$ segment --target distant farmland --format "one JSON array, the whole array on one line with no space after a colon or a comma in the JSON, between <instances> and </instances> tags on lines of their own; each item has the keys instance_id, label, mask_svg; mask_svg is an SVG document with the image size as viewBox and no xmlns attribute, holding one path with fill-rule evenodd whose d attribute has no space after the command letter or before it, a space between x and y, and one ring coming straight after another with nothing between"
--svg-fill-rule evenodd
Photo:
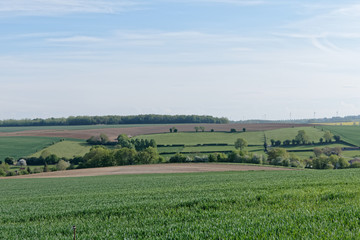
<instances>
[{"instance_id":1,"label":"distant farmland","mask_svg":"<svg viewBox=\"0 0 360 240\"><path fill-rule=\"evenodd\" d=\"M142 125L138 126L130 125L117 125L111 128L107 125L86 126L54 127L43 127L35 128L37 127L4 128L0 128L0 136L34 136L57 137L65 138L86 139L90 138L91 136L98 135L101 133L107 134L111 139L115 139L120 134L126 134L131 136L135 136L147 134L165 133L169 132L169 128L176 127L179 132L193 132L195 127L204 126L207 133L212 129L217 132L229 132L232 128L241 132L245 127L247 131L262 131L283 128L288 128L306 126L312 126L305 124L282 124L270 123L268 124L178 124L156 125Z\"/></svg>"}]
</instances>

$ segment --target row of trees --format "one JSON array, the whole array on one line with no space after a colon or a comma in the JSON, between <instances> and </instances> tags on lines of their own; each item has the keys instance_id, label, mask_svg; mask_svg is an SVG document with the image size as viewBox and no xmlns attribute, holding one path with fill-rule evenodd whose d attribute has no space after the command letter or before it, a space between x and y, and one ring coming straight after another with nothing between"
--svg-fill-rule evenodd
<instances>
[{"instance_id":1,"label":"row of trees","mask_svg":"<svg viewBox=\"0 0 360 240\"><path fill-rule=\"evenodd\" d=\"M67 118L54 118L40 119L42 118L16 120L12 119L8 120L0 120L0 126L6 127L13 126L44 126L67 125L88 125L107 124L105 125L114 124L158 124L181 123L208 123L225 124L230 122L227 118L219 118L211 116L189 115L164 115L148 114L146 115L142 115L120 116L116 115L100 116L71 116Z\"/></svg>"},{"instance_id":2,"label":"row of trees","mask_svg":"<svg viewBox=\"0 0 360 240\"><path fill-rule=\"evenodd\" d=\"M300 145L315 144L315 142L311 142L309 137L304 130L299 130L297 135L296 135L294 139L290 140L288 139L283 141L271 139L270 142L271 142L271 146L273 146L277 147L282 145L285 146L296 145ZM319 143L321 144L326 143L331 143L334 139L335 141L336 142L340 142L341 139L340 136L335 135L335 136L329 131L325 131L325 132L322 138L319 139Z\"/></svg>"}]
</instances>

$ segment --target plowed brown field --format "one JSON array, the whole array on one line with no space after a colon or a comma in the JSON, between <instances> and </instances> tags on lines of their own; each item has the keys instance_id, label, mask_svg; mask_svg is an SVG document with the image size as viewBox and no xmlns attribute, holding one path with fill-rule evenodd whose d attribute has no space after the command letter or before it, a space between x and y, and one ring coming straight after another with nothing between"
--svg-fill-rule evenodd
<instances>
[{"instance_id":1,"label":"plowed brown field","mask_svg":"<svg viewBox=\"0 0 360 240\"><path fill-rule=\"evenodd\" d=\"M204 172L212 172L235 171L249 171L270 170L274 171L283 170L294 170L289 168L274 167L258 165L226 164L219 164L197 163L186 163L184 164L160 164L142 165L122 166L99 168L78 169L74 170L51 172L42 173L29 175L25 175L10 177L6 177L0 178L1 179L28 178L50 178L73 177L93 176L108 175L138 174L170 173L181 173Z\"/></svg>"},{"instance_id":2,"label":"plowed brown field","mask_svg":"<svg viewBox=\"0 0 360 240\"><path fill-rule=\"evenodd\" d=\"M277 129L282 128L298 127L307 126L312 126L307 124L283 124L269 123L267 124L185 124L163 125L156 125L141 127L117 128L102 128L99 125L99 129L81 130L33 130L29 131L9 132L1 132L0 136L34 136L55 137L70 138L83 139L87 139L93 136L98 135L101 133L108 135L110 139L116 139L119 134L125 134L133 136L147 134L162 133L169 132L169 128L174 126L181 132L187 132L194 131L194 127L199 126L204 126L206 131L210 131L212 128L215 131L222 131L227 132L233 128L240 132L244 128L246 128L246 131L260 131Z\"/></svg>"}]
</instances>

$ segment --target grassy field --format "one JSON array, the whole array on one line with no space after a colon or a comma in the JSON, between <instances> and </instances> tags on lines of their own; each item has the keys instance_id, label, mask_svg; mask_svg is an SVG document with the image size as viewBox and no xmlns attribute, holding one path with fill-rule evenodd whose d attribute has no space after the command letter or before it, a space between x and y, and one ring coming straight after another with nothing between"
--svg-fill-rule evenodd
<instances>
[{"instance_id":1,"label":"grassy field","mask_svg":"<svg viewBox=\"0 0 360 240\"><path fill-rule=\"evenodd\" d=\"M286 140L290 140L294 139L297 134L299 130L304 130L309 137L309 141L319 142L319 139L325 134L320 129L312 127L303 127L299 128L286 128L274 130L265 131L265 132L268 142L268 144L271 139L283 141Z\"/></svg>"},{"instance_id":2,"label":"grassy field","mask_svg":"<svg viewBox=\"0 0 360 240\"><path fill-rule=\"evenodd\" d=\"M91 146L86 143L86 141L72 141L66 140L68 141L62 141L50 146L50 147L46 148L47 151L58 156L59 157L71 158L75 156L82 156L86 154L90 150ZM43 150L41 150L30 156L33 157L40 157L41 154Z\"/></svg>"},{"instance_id":3,"label":"grassy field","mask_svg":"<svg viewBox=\"0 0 360 240\"><path fill-rule=\"evenodd\" d=\"M357 146L360 146L360 126L320 126L316 128L332 131L333 134L338 135L342 138L341 139L349 143L353 144Z\"/></svg>"},{"instance_id":4,"label":"grassy field","mask_svg":"<svg viewBox=\"0 0 360 240\"><path fill-rule=\"evenodd\" d=\"M121 125L86 125L66 126L39 126L19 127L0 127L0 132L17 132L24 131L43 130L83 130L98 129L115 128L119 128L140 127L144 127L153 126L156 124L125 124Z\"/></svg>"},{"instance_id":5,"label":"grassy field","mask_svg":"<svg viewBox=\"0 0 360 240\"><path fill-rule=\"evenodd\" d=\"M7 157L13 157L16 159L28 156L45 148L55 143L60 141L60 138L42 137L0 137L0 161Z\"/></svg>"},{"instance_id":6,"label":"grassy field","mask_svg":"<svg viewBox=\"0 0 360 240\"><path fill-rule=\"evenodd\" d=\"M220 132L187 132L173 133L155 134L138 136L137 138L149 139L153 139L159 144L169 145L174 144L196 145L198 144L221 143L231 144L233 145L237 138L243 138L247 141L249 145L263 145L264 138L264 134L266 135L268 143L270 143L270 139L280 140L283 141L289 139L294 139L297 134L299 130L304 130L310 138L310 141L318 142L319 140L324 134L321 130L316 128L310 127L299 127L297 128L287 128L267 131L247 132L226 133Z\"/></svg>"},{"instance_id":7,"label":"grassy field","mask_svg":"<svg viewBox=\"0 0 360 240\"><path fill-rule=\"evenodd\" d=\"M176 144L182 144L191 145L204 144L219 143L234 144L237 138L245 138L249 144L261 144L263 137L263 132L255 132L235 133L213 132L180 132L178 133L166 133L160 134L142 135L135 138L144 139L154 139L157 144L169 145Z\"/></svg>"},{"instance_id":8,"label":"grassy field","mask_svg":"<svg viewBox=\"0 0 360 240\"><path fill-rule=\"evenodd\" d=\"M6 179L0 181L1 192L0 197L0 239L72 239L72 226L76 225L79 240L84 239L358 239L360 230L360 170L350 170L298 171L269 172L263 171L214 173L109 176L53 179Z\"/></svg>"}]
</instances>

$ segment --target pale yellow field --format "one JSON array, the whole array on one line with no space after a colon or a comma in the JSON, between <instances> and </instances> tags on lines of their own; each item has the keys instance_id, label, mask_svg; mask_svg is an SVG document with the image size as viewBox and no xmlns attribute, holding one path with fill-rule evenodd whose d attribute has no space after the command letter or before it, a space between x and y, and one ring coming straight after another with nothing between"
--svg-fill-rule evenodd
<instances>
[{"instance_id":1,"label":"pale yellow field","mask_svg":"<svg viewBox=\"0 0 360 240\"><path fill-rule=\"evenodd\" d=\"M349 126L356 125L360 125L360 122L338 122L334 123L315 123L321 125L337 126Z\"/></svg>"}]
</instances>

